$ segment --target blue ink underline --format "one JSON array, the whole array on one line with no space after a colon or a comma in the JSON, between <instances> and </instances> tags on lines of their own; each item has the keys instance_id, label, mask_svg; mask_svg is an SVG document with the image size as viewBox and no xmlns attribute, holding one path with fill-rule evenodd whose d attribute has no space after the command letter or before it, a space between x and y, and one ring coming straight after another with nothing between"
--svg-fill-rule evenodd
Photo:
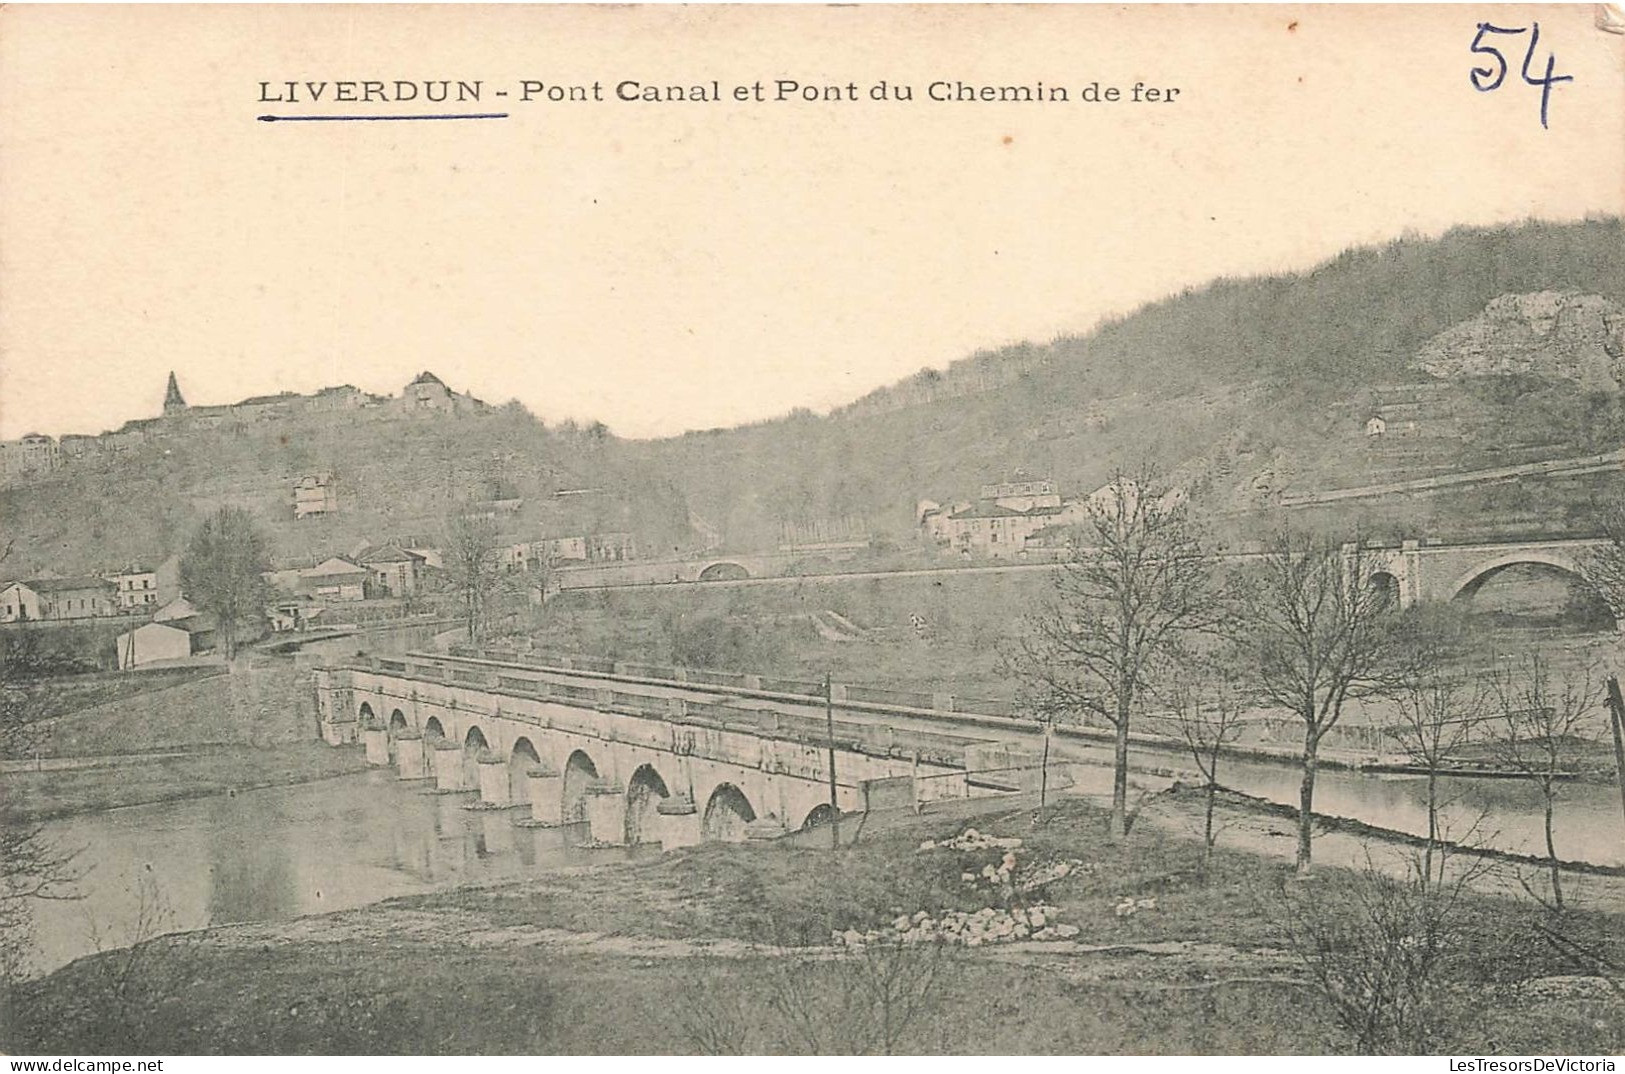
<instances>
[{"instance_id":1,"label":"blue ink underline","mask_svg":"<svg viewBox=\"0 0 1625 1074\"><path fill-rule=\"evenodd\" d=\"M255 117L261 122L340 122L481 120L509 118L510 113L449 113L445 114L347 115L284 115L266 114Z\"/></svg>"}]
</instances>

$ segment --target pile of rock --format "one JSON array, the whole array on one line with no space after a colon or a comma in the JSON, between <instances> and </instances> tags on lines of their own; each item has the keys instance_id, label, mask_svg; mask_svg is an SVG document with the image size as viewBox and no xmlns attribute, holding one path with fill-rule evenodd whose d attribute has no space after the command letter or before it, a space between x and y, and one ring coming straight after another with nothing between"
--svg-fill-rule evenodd
<instances>
[{"instance_id":1,"label":"pile of rock","mask_svg":"<svg viewBox=\"0 0 1625 1074\"><path fill-rule=\"evenodd\" d=\"M1156 897L1135 898L1128 896L1119 896L1113 908L1114 916L1121 917L1131 916L1142 911L1156 911L1158 907Z\"/></svg>"},{"instance_id":2,"label":"pile of rock","mask_svg":"<svg viewBox=\"0 0 1625 1074\"><path fill-rule=\"evenodd\" d=\"M971 947L1029 940L1040 941L1068 940L1080 934L1079 927L1056 921L1061 908L1045 905L1008 910L987 908L977 911L945 910L935 917L924 911L898 916L885 928L861 932L855 929L832 933L832 942L854 949L873 944L940 942Z\"/></svg>"},{"instance_id":3,"label":"pile of rock","mask_svg":"<svg viewBox=\"0 0 1625 1074\"><path fill-rule=\"evenodd\" d=\"M938 841L926 840L919 845L919 851L924 852L936 849L945 849L959 851L972 851L996 849L1009 851L1019 848L1024 844L1020 838L1005 838L989 836L979 832L974 828L968 828L954 838Z\"/></svg>"}]
</instances>

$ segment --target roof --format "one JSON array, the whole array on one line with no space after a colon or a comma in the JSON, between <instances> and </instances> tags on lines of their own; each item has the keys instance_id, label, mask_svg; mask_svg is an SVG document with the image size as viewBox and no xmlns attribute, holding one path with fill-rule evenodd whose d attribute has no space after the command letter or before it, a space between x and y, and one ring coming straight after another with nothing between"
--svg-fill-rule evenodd
<instances>
[{"instance_id":1,"label":"roof","mask_svg":"<svg viewBox=\"0 0 1625 1074\"><path fill-rule=\"evenodd\" d=\"M239 406L260 405L287 401L298 397L298 393L290 391L285 391L274 395L266 395L250 397L242 400L235 405Z\"/></svg>"},{"instance_id":2,"label":"roof","mask_svg":"<svg viewBox=\"0 0 1625 1074\"><path fill-rule=\"evenodd\" d=\"M75 578L52 578L31 580L21 583L38 593L91 589L106 590L115 588L113 583L101 578L85 577Z\"/></svg>"},{"instance_id":3,"label":"roof","mask_svg":"<svg viewBox=\"0 0 1625 1074\"><path fill-rule=\"evenodd\" d=\"M197 610L191 602L182 596L167 603L154 612L153 619L158 622L164 622L189 618L197 614Z\"/></svg>"},{"instance_id":4,"label":"roof","mask_svg":"<svg viewBox=\"0 0 1625 1074\"><path fill-rule=\"evenodd\" d=\"M355 558L362 564L399 562L410 562L422 561L425 557L416 553L405 550L392 544L368 548Z\"/></svg>"},{"instance_id":5,"label":"roof","mask_svg":"<svg viewBox=\"0 0 1625 1074\"><path fill-rule=\"evenodd\" d=\"M358 573L363 574L367 573L364 568L342 557L331 557L319 564L301 572L304 577L338 576Z\"/></svg>"},{"instance_id":6,"label":"roof","mask_svg":"<svg viewBox=\"0 0 1625 1074\"><path fill-rule=\"evenodd\" d=\"M431 372L425 370L418 375L408 386L430 383L438 385L444 388L446 386L443 381Z\"/></svg>"},{"instance_id":7,"label":"roof","mask_svg":"<svg viewBox=\"0 0 1625 1074\"><path fill-rule=\"evenodd\" d=\"M155 620L134 629L139 630L149 629L155 627L176 629L191 634L205 633L216 629L216 623L212 617L201 615L169 620Z\"/></svg>"},{"instance_id":8,"label":"roof","mask_svg":"<svg viewBox=\"0 0 1625 1074\"><path fill-rule=\"evenodd\" d=\"M952 514L949 518L956 519L988 518L1003 517L1025 517L1027 512L999 505L990 501L984 501Z\"/></svg>"}]
</instances>

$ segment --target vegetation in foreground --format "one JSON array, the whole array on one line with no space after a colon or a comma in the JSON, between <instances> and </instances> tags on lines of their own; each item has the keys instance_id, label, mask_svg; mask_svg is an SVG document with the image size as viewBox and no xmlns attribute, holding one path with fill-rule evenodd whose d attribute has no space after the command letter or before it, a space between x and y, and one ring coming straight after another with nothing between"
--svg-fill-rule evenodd
<instances>
[{"instance_id":1,"label":"vegetation in foreground","mask_svg":"<svg viewBox=\"0 0 1625 1074\"><path fill-rule=\"evenodd\" d=\"M761 847L713 846L514 884L402 899L345 914L166 938L83 960L17 990L4 1016L0 1045L10 1051L289 1053L805 1052L1068 1053L1617 1052L1625 1047L1625 999L1603 974L1625 962L1625 913L1571 907L1562 912L1464 889L1423 913L1362 914L1361 907L1424 906L1425 894L1390 873L1323 869L1300 881L1286 864L1165 834L1140 823L1120 842L1109 839L1106 811L1068 800L1035 818L1030 808L971 818L912 818L836 853L812 836ZM888 942L899 916L1044 905L1078 932L1063 943ZM1405 955L1409 987L1390 1001L1380 975L1384 954ZM1021 846L939 845L971 827ZM1199 814L1201 804L1165 797L1149 807Z\"/></svg>"}]
</instances>

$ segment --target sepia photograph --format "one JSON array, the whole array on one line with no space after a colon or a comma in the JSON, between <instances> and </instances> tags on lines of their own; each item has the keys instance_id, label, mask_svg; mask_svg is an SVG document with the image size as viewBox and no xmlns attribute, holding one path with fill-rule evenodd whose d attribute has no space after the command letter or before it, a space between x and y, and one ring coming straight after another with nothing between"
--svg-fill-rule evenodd
<instances>
[{"instance_id":1,"label":"sepia photograph","mask_svg":"<svg viewBox=\"0 0 1625 1074\"><path fill-rule=\"evenodd\" d=\"M1613 1071L1625 1044L1625 12L1617 5L926 5L0 5L0 1048L16 1071L162 1071L169 1057L926 1055L1144 1057L1423 1057L1450 1071Z\"/></svg>"}]
</instances>

